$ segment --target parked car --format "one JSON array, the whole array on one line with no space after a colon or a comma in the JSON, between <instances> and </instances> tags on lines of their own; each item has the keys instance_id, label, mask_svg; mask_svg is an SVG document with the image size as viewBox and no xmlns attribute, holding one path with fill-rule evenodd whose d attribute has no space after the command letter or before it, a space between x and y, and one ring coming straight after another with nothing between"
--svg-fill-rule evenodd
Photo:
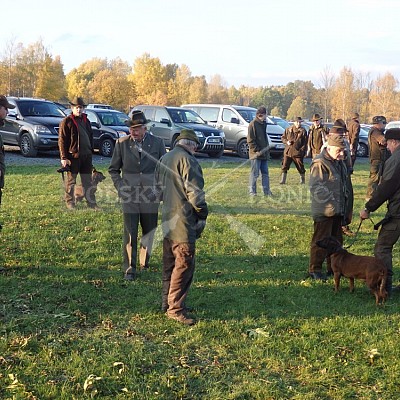
<instances>
[{"instance_id":1,"label":"parked car","mask_svg":"<svg viewBox=\"0 0 400 400\"><path fill-rule=\"evenodd\" d=\"M133 110L141 110L150 121L148 125L152 134L163 139L166 147L173 148L176 140L182 129L193 129L199 139L200 143L196 152L205 153L214 158L218 158L222 156L224 151L224 146L225 136L224 132L211 126L207 125L205 121L194 111L186 108L178 107L170 107L146 105L139 105L129 112L130 117Z\"/></svg>"},{"instance_id":2,"label":"parked car","mask_svg":"<svg viewBox=\"0 0 400 400\"><path fill-rule=\"evenodd\" d=\"M182 106L191 109L198 113L208 124L221 130L225 133L225 148L236 152L241 158L248 158L249 151L247 141L248 125L256 117L256 109L252 107L239 106L235 105L207 104L188 104ZM275 123L267 116L267 133L272 144L271 151L272 154L282 154L284 147L280 137L284 134L284 129Z\"/></svg>"},{"instance_id":3,"label":"parked car","mask_svg":"<svg viewBox=\"0 0 400 400\"><path fill-rule=\"evenodd\" d=\"M119 138L129 134L129 128L125 123L129 118L127 114L115 110L98 108L96 109L92 109L86 108L84 112L87 114L88 118L91 123L93 132L94 148L99 150L101 155L105 157L111 157L114 149L116 140Z\"/></svg>"},{"instance_id":4,"label":"parked car","mask_svg":"<svg viewBox=\"0 0 400 400\"><path fill-rule=\"evenodd\" d=\"M387 129L396 128L400 128L400 121L392 121L388 123L385 128L387 131Z\"/></svg>"},{"instance_id":5,"label":"parked car","mask_svg":"<svg viewBox=\"0 0 400 400\"><path fill-rule=\"evenodd\" d=\"M293 123L291 123L284 119L280 117L272 116L268 116L270 120L271 120L276 124L280 126L285 130L285 129L290 127Z\"/></svg>"},{"instance_id":6,"label":"parked car","mask_svg":"<svg viewBox=\"0 0 400 400\"><path fill-rule=\"evenodd\" d=\"M357 157L368 157L369 153L368 135L369 129L365 129L364 127L360 126L359 141L357 152ZM333 125L333 123L324 123L324 125L330 129Z\"/></svg>"},{"instance_id":7,"label":"parked car","mask_svg":"<svg viewBox=\"0 0 400 400\"><path fill-rule=\"evenodd\" d=\"M114 109L111 105L105 104L97 104L91 103L86 106L86 109L108 109L112 110Z\"/></svg>"},{"instance_id":8,"label":"parked car","mask_svg":"<svg viewBox=\"0 0 400 400\"><path fill-rule=\"evenodd\" d=\"M4 144L9 145L15 145L20 147L21 154L26 157L35 157L39 151L53 150L58 149L58 137L59 123L65 116L64 112L53 102L41 99L18 97L7 97L9 103L15 105L15 108L8 111L8 115L5 120L5 125L0 128Z\"/></svg>"}]
</instances>

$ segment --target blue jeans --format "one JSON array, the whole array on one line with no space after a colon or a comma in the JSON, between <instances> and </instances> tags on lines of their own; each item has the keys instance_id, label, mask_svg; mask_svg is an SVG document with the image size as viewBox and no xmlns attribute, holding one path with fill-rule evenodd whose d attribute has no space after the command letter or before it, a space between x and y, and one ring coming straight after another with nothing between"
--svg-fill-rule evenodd
<instances>
[{"instance_id":1,"label":"blue jeans","mask_svg":"<svg viewBox=\"0 0 400 400\"><path fill-rule=\"evenodd\" d=\"M270 195L269 173L268 168L268 161L259 159L250 159L251 167L249 182L249 193L254 196L257 192L256 187L256 182L258 177L261 171L262 186L264 195Z\"/></svg>"}]
</instances>

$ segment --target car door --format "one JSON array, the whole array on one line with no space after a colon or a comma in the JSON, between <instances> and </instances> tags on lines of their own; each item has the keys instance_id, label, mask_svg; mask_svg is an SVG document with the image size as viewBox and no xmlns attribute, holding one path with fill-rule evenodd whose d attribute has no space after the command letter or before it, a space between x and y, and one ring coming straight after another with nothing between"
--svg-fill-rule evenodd
<instances>
[{"instance_id":1,"label":"car door","mask_svg":"<svg viewBox=\"0 0 400 400\"><path fill-rule=\"evenodd\" d=\"M219 129L224 131L226 140L226 148L232 149L236 149L237 146L240 140L247 138L247 126L242 122L242 118L240 116L236 111L229 108L223 107L221 117L216 127Z\"/></svg>"},{"instance_id":2,"label":"car door","mask_svg":"<svg viewBox=\"0 0 400 400\"><path fill-rule=\"evenodd\" d=\"M93 133L93 144L95 149L98 149L99 147L100 138L102 134L101 125L101 123L96 113L87 109L85 109L85 114L86 112L89 121L90 121Z\"/></svg>"},{"instance_id":3,"label":"car door","mask_svg":"<svg viewBox=\"0 0 400 400\"><path fill-rule=\"evenodd\" d=\"M16 103L11 100L7 100L17 108L8 110L8 114L4 122L4 126L0 127L0 131L3 139L4 144L13 145L19 145L18 139L20 127L20 125L18 122L18 118L19 112Z\"/></svg>"},{"instance_id":4,"label":"car door","mask_svg":"<svg viewBox=\"0 0 400 400\"><path fill-rule=\"evenodd\" d=\"M171 145L171 141L173 134L173 124L170 116L165 108L159 107L161 108L155 108L154 116L154 120L151 121L149 125L151 132L156 136L163 139L165 146L170 147Z\"/></svg>"}]
</instances>

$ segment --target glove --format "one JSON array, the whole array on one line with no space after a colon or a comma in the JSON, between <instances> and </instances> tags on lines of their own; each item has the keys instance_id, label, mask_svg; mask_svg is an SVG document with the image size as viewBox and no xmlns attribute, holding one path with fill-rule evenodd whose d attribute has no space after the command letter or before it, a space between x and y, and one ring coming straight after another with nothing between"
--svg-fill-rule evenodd
<instances>
[{"instance_id":1,"label":"glove","mask_svg":"<svg viewBox=\"0 0 400 400\"><path fill-rule=\"evenodd\" d=\"M205 228L206 224L206 220L204 218L203 220L199 220L197 221L195 229L196 229L196 239L198 239L200 238L202 233Z\"/></svg>"}]
</instances>

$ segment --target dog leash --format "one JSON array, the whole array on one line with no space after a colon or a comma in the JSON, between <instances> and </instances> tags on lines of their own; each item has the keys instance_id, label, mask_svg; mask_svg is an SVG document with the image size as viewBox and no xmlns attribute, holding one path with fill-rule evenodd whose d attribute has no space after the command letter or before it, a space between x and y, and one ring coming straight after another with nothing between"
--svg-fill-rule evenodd
<instances>
[{"instance_id":1,"label":"dog leash","mask_svg":"<svg viewBox=\"0 0 400 400\"><path fill-rule=\"evenodd\" d=\"M357 236L360 230L362 224L364 220L360 218L360 222L356 231L354 237L352 241L349 245L343 247L346 249L349 249L355 242L357 238ZM374 226L374 230L376 225L370 217L366 219L369 219Z\"/></svg>"},{"instance_id":2,"label":"dog leash","mask_svg":"<svg viewBox=\"0 0 400 400\"><path fill-rule=\"evenodd\" d=\"M357 236L360 230L361 226L363 222L363 219L360 218L360 222L356 231L353 238L351 243L348 245L343 247L346 249L350 248L355 242L357 238Z\"/></svg>"}]
</instances>

